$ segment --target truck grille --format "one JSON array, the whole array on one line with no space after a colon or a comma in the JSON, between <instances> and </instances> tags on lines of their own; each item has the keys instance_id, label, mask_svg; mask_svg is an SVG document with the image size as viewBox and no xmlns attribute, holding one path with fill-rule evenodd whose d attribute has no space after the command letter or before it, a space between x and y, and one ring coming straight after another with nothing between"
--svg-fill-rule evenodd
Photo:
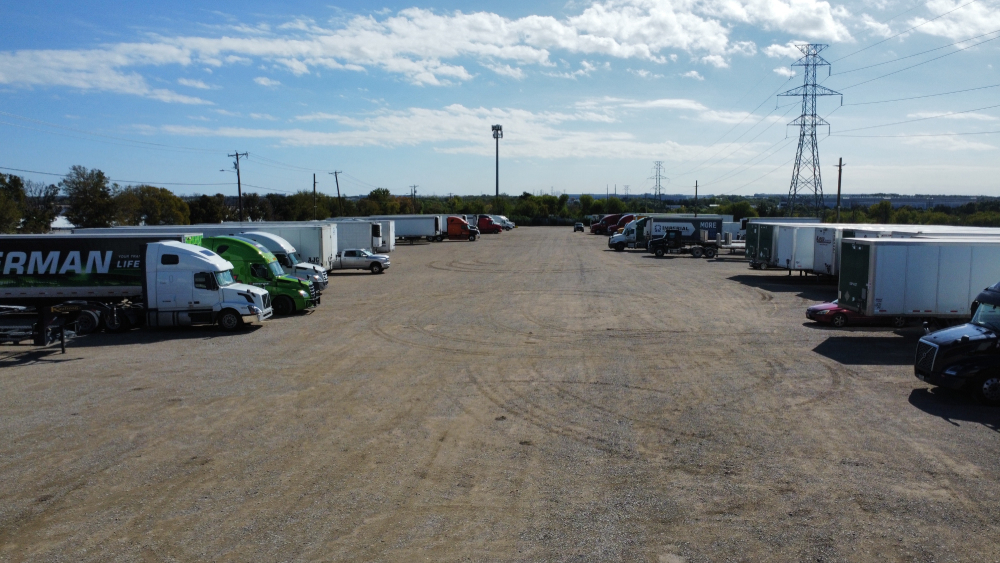
<instances>
[{"instance_id":1,"label":"truck grille","mask_svg":"<svg viewBox=\"0 0 1000 563\"><path fill-rule=\"evenodd\" d=\"M263 297L263 306L265 310L269 308L271 308L271 300L270 295L269 293L265 293Z\"/></svg>"},{"instance_id":2,"label":"truck grille","mask_svg":"<svg viewBox=\"0 0 1000 563\"><path fill-rule=\"evenodd\" d=\"M915 368L928 373L932 373L934 364L939 347L921 340L918 342L915 359Z\"/></svg>"},{"instance_id":3,"label":"truck grille","mask_svg":"<svg viewBox=\"0 0 1000 563\"><path fill-rule=\"evenodd\" d=\"M316 299L316 293L317 295L315 284L311 283L308 284L309 290L309 292L311 300L315 301Z\"/></svg>"},{"instance_id":4,"label":"truck grille","mask_svg":"<svg viewBox=\"0 0 1000 563\"><path fill-rule=\"evenodd\" d=\"M326 271L323 271L320 273L321 279L324 284L328 282L328 275Z\"/></svg>"}]
</instances>

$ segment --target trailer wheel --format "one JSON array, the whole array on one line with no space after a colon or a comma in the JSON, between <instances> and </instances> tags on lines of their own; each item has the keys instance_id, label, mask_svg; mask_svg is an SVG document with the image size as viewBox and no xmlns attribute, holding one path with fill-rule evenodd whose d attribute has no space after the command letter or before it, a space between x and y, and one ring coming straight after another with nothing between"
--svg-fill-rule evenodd
<instances>
[{"instance_id":1,"label":"trailer wheel","mask_svg":"<svg viewBox=\"0 0 1000 563\"><path fill-rule=\"evenodd\" d=\"M891 323L893 327L898 329L905 328L908 323L908 318L901 316L897 316L892 318L892 322Z\"/></svg>"},{"instance_id":2,"label":"trailer wheel","mask_svg":"<svg viewBox=\"0 0 1000 563\"><path fill-rule=\"evenodd\" d=\"M832 325L838 328L843 328L848 324L848 320L847 316L842 313L836 313L832 319Z\"/></svg>"},{"instance_id":3,"label":"trailer wheel","mask_svg":"<svg viewBox=\"0 0 1000 563\"><path fill-rule=\"evenodd\" d=\"M443 236L439 235L435 237L435 241L438 242L442 242L443 240Z\"/></svg>"},{"instance_id":4,"label":"trailer wheel","mask_svg":"<svg viewBox=\"0 0 1000 563\"><path fill-rule=\"evenodd\" d=\"M476 236L475 234L471 234L468 239L470 242L474 242L476 240Z\"/></svg>"},{"instance_id":5,"label":"trailer wheel","mask_svg":"<svg viewBox=\"0 0 1000 563\"><path fill-rule=\"evenodd\" d=\"M281 316L291 315L295 310L294 302L288 296L279 296L274 299L272 306L274 314Z\"/></svg>"},{"instance_id":6,"label":"trailer wheel","mask_svg":"<svg viewBox=\"0 0 1000 563\"><path fill-rule=\"evenodd\" d=\"M767 270L769 267L768 263L766 262L763 262L759 263L758 269L763 270Z\"/></svg>"},{"instance_id":7,"label":"trailer wheel","mask_svg":"<svg viewBox=\"0 0 1000 563\"><path fill-rule=\"evenodd\" d=\"M376 262L371 264L370 269L371 273L374 274L381 274L383 270L383 267L380 263Z\"/></svg>"},{"instance_id":8,"label":"trailer wheel","mask_svg":"<svg viewBox=\"0 0 1000 563\"><path fill-rule=\"evenodd\" d=\"M661 258L664 256L665 252L663 248L657 248L654 252L654 253L657 258Z\"/></svg>"},{"instance_id":9,"label":"trailer wheel","mask_svg":"<svg viewBox=\"0 0 1000 563\"><path fill-rule=\"evenodd\" d=\"M224 331L228 332L232 332L240 328L243 323L241 315L237 312L231 309L223 310L219 317L218 322L219 327Z\"/></svg>"},{"instance_id":10,"label":"trailer wheel","mask_svg":"<svg viewBox=\"0 0 1000 563\"><path fill-rule=\"evenodd\" d=\"M126 314L120 309L114 307L107 315L104 320L105 329L109 332L114 333L122 333L127 331L132 327L132 323Z\"/></svg>"},{"instance_id":11,"label":"trailer wheel","mask_svg":"<svg viewBox=\"0 0 1000 563\"><path fill-rule=\"evenodd\" d=\"M691 253L692 257L696 258L700 258L702 257L704 253L704 249L700 246L696 246L691 249Z\"/></svg>"},{"instance_id":12,"label":"trailer wheel","mask_svg":"<svg viewBox=\"0 0 1000 563\"><path fill-rule=\"evenodd\" d=\"M711 259L715 257L716 255L716 249L712 248L713 247L709 247L704 249L704 254L706 258Z\"/></svg>"},{"instance_id":13,"label":"trailer wheel","mask_svg":"<svg viewBox=\"0 0 1000 563\"><path fill-rule=\"evenodd\" d=\"M622 252L625 248L625 244L621 242L615 243L614 250L618 252Z\"/></svg>"},{"instance_id":14,"label":"trailer wheel","mask_svg":"<svg viewBox=\"0 0 1000 563\"><path fill-rule=\"evenodd\" d=\"M96 332L99 328L100 324L100 320L96 313L86 310L82 310L79 314L76 320L76 333L80 335Z\"/></svg>"},{"instance_id":15,"label":"trailer wheel","mask_svg":"<svg viewBox=\"0 0 1000 563\"><path fill-rule=\"evenodd\" d=\"M1000 405L1000 376L994 375L990 375L986 379L980 380L978 384L975 388L975 392L978 400L983 403L992 406L996 406Z\"/></svg>"}]
</instances>

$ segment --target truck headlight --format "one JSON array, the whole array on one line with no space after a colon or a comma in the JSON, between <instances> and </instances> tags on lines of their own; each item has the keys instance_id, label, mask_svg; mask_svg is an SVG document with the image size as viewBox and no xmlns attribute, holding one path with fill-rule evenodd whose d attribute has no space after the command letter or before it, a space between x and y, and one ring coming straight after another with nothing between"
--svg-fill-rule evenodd
<instances>
[{"instance_id":1,"label":"truck headlight","mask_svg":"<svg viewBox=\"0 0 1000 563\"><path fill-rule=\"evenodd\" d=\"M254 305L248 305L247 308L250 314L257 314L261 311Z\"/></svg>"},{"instance_id":2,"label":"truck headlight","mask_svg":"<svg viewBox=\"0 0 1000 563\"><path fill-rule=\"evenodd\" d=\"M299 290L298 292L303 298L307 298L309 297L309 293L303 290Z\"/></svg>"}]
</instances>

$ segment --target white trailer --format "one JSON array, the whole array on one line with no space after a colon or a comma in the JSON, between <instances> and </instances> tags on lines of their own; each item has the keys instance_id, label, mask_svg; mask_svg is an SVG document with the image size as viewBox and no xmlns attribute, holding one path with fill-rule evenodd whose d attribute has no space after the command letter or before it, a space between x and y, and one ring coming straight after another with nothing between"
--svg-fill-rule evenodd
<instances>
[{"instance_id":1,"label":"white trailer","mask_svg":"<svg viewBox=\"0 0 1000 563\"><path fill-rule=\"evenodd\" d=\"M121 234L127 232L166 233L189 232L198 232L208 236L238 236L247 232L258 231L272 234L284 239L295 249L302 261L317 265L326 270L330 269L338 248L338 230L336 225L319 222L226 222L194 225L126 226L101 229L74 229L74 232L89 233L112 233Z\"/></svg>"},{"instance_id":2,"label":"white trailer","mask_svg":"<svg viewBox=\"0 0 1000 563\"><path fill-rule=\"evenodd\" d=\"M928 319L969 319L972 313L972 302L983 289L1000 281L1000 239L932 238L886 238L858 239L846 238L842 240L840 277L838 289L838 305L869 316L898 317L914 317Z\"/></svg>"},{"instance_id":3,"label":"white trailer","mask_svg":"<svg viewBox=\"0 0 1000 563\"><path fill-rule=\"evenodd\" d=\"M385 216L373 216L368 219L376 220L391 219L395 224L393 238L412 241L424 238L432 240L440 236L446 229L446 222L438 215L389 215Z\"/></svg>"},{"instance_id":4,"label":"white trailer","mask_svg":"<svg viewBox=\"0 0 1000 563\"><path fill-rule=\"evenodd\" d=\"M373 252L382 246L382 228L381 223L370 220L356 220L335 218L337 219L326 219L325 223L337 225L338 250L347 249L363 249Z\"/></svg>"}]
</instances>

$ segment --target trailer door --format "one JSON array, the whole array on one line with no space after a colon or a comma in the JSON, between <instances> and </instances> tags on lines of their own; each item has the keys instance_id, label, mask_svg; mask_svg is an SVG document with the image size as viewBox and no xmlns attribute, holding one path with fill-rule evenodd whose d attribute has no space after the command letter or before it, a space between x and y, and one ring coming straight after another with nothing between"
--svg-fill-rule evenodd
<instances>
[{"instance_id":1,"label":"trailer door","mask_svg":"<svg viewBox=\"0 0 1000 563\"><path fill-rule=\"evenodd\" d=\"M949 315L968 315L970 305L976 294L969 295L973 291L979 292L979 287L972 287L972 263L974 248L969 246L955 245L942 248L937 283L937 309L938 313Z\"/></svg>"},{"instance_id":2,"label":"trailer door","mask_svg":"<svg viewBox=\"0 0 1000 563\"><path fill-rule=\"evenodd\" d=\"M904 312L906 287L909 276L907 270L907 247L900 245L881 245L875 250L874 275L874 287L869 290L873 293L869 301L870 305L865 312L870 315L882 314L895 315ZM927 272L917 272L919 276Z\"/></svg>"},{"instance_id":3,"label":"trailer door","mask_svg":"<svg viewBox=\"0 0 1000 563\"><path fill-rule=\"evenodd\" d=\"M905 270L905 280L904 301L902 311L908 314L932 313L936 311L937 289L940 246L920 246L912 245L907 248L907 260Z\"/></svg>"}]
</instances>

